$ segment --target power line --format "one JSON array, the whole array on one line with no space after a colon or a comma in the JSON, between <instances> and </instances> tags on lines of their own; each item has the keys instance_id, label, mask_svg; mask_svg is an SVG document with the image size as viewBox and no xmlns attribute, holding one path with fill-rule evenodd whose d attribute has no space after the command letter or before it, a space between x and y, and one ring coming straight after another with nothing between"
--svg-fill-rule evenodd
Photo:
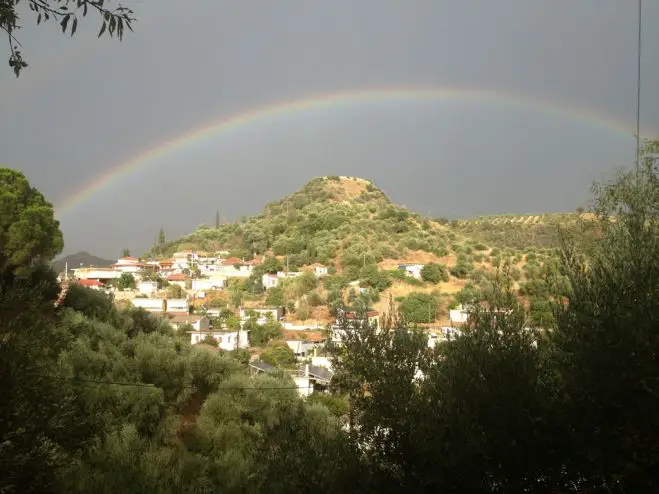
<instances>
[{"instance_id":1,"label":"power line","mask_svg":"<svg viewBox=\"0 0 659 494\"><path fill-rule=\"evenodd\" d=\"M33 374L33 376L38 378L90 384L105 385L111 385L131 387L140 387L165 390L168 389L198 389L197 387L188 385L177 386L175 385L167 386L157 385L149 383L129 382L90 379L86 378L70 377L53 376ZM217 390L292 390L296 390L300 387L280 386L226 386L228 387L219 386Z\"/></svg>"},{"instance_id":2,"label":"power line","mask_svg":"<svg viewBox=\"0 0 659 494\"><path fill-rule=\"evenodd\" d=\"M641 100L641 54L642 32L642 0L638 0L638 29L637 52L637 77L636 100L637 107L636 110L636 179L638 185L640 162L640 122Z\"/></svg>"}]
</instances>

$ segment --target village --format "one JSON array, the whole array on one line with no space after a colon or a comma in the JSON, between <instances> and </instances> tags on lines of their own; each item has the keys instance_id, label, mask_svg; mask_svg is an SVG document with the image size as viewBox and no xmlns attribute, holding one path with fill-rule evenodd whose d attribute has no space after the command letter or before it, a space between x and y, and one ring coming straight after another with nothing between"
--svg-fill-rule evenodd
<instances>
[{"instance_id":1,"label":"village","mask_svg":"<svg viewBox=\"0 0 659 494\"><path fill-rule=\"evenodd\" d=\"M370 325L379 329L382 315L378 310L370 310L363 316L349 310L340 311L343 328L338 317L330 322L297 323L286 320L286 308L282 306L251 305L238 307L235 313L239 323L230 328L220 317L228 309L213 307L208 302L213 296L226 290L233 280L250 278L255 267L265 260L261 256L249 261L230 256L228 251L209 253L186 250L172 254L171 258L160 260L143 260L130 256L122 257L109 267L82 266L67 268L58 277L63 286L61 298L65 297L69 285L73 283L111 295L117 304L129 304L167 320L172 328L189 336L191 344L218 351L249 350L251 373L273 372L277 368L259 358L259 349L253 346L248 323L264 326L269 323L280 327L282 339L295 356L297 365L290 372L301 396L326 391L333 376L332 363L325 350L327 344L341 345L346 325L358 317L366 317ZM459 334L460 328L468 319L469 311L460 306L449 311L450 325L424 329L428 336L428 345L431 349L438 343ZM328 275L330 267L315 263L298 271L282 271L262 274L261 282L266 291L279 286L283 280L300 276L307 272L319 279ZM402 264L397 267L409 277L420 278L423 264ZM128 279L128 287L121 285Z\"/></svg>"}]
</instances>

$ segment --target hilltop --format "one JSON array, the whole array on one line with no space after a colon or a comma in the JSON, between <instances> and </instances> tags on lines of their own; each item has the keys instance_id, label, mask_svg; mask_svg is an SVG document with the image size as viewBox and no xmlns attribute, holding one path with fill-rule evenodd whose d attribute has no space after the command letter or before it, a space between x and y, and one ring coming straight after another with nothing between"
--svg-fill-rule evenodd
<instances>
[{"instance_id":1,"label":"hilltop","mask_svg":"<svg viewBox=\"0 0 659 494\"><path fill-rule=\"evenodd\" d=\"M298 191L278 201L268 204L260 215L249 218L244 223L223 225L219 228L201 227L191 234L166 245L166 254L185 248L208 250L228 249L238 257L248 257L269 252L277 256L287 256L290 265L299 266L317 262L334 266L340 270L359 267L389 259L413 260L417 252L424 252L437 258L448 255L453 235L441 224L392 203L382 191L370 181L354 177L320 177L312 180Z\"/></svg>"}]
</instances>

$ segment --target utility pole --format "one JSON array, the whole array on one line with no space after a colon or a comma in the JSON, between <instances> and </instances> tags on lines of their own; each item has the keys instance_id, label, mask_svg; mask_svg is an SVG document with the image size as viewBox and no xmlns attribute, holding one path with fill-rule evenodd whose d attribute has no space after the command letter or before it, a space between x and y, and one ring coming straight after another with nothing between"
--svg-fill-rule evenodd
<instances>
[{"instance_id":1,"label":"utility pole","mask_svg":"<svg viewBox=\"0 0 659 494\"><path fill-rule=\"evenodd\" d=\"M640 121L641 89L641 53L642 31L642 0L638 0L638 29L637 52L637 77L636 100L637 105L636 110L636 181L638 186L639 182L640 160Z\"/></svg>"}]
</instances>

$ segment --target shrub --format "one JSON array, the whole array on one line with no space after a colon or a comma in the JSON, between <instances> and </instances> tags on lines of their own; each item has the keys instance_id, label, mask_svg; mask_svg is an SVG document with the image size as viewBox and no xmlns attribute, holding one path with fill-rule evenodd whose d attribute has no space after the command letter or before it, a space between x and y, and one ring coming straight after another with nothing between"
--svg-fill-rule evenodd
<instances>
[{"instance_id":1,"label":"shrub","mask_svg":"<svg viewBox=\"0 0 659 494\"><path fill-rule=\"evenodd\" d=\"M446 267L440 264L430 263L425 265L421 271L421 276L424 281L432 283L438 283L448 281L449 277L447 272Z\"/></svg>"}]
</instances>

